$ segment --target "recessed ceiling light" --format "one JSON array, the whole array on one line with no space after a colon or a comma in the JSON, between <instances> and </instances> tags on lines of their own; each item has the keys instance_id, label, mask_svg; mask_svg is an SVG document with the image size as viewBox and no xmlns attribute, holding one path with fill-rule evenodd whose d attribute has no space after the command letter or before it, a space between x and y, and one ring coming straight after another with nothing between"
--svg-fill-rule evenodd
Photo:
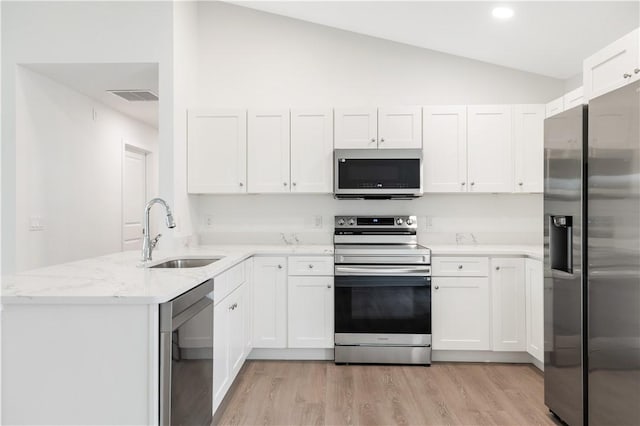
<instances>
[{"instance_id":1,"label":"recessed ceiling light","mask_svg":"<svg viewBox=\"0 0 640 426\"><path fill-rule=\"evenodd\" d=\"M506 7L497 7L492 10L492 14L494 18L506 20L512 17L513 17L514 13L513 9Z\"/></svg>"}]
</instances>

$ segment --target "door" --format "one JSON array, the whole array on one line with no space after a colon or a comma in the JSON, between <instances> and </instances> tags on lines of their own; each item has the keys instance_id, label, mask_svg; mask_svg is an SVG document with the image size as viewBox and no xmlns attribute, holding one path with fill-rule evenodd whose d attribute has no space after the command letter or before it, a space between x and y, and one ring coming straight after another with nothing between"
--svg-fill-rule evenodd
<instances>
[{"instance_id":1,"label":"door","mask_svg":"<svg viewBox=\"0 0 640 426\"><path fill-rule=\"evenodd\" d=\"M525 259L525 290L526 310L527 352L543 363L544 358L543 333L544 328L543 319L544 312L543 301L544 288L543 277L543 267L542 262L532 259Z\"/></svg>"},{"instance_id":2,"label":"door","mask_svg":"<svg viewBox=\"0 0 640 426\"><path fill-rule=\"evenodd\" d=\"M467 123L466 106L434 106L423 108L423 158L424 192L466 192L467 188Z\"/></svg>"},{"instance_id":3,"label":"door","mask_svg":"<svg viewBox=\"0 0 640 426\"><path fill-rule=\"evenodd\" d=\"M394 107L392 108L382 108L378 109L378 148L383 149L407 148L422 149L421 124L421 107Z\"/></svg>"},{"instance_id":4,"label":"door","mask_svg":"<svg viewBox=\"0 0 640 426\"><path fill-rule=\"evenodd\" d=\"M589 266L588 275L588 400L589 424L640 425L640 406L637 401L640 391L640 130L640 82L636 82L589 101L589 112L588 205L587 262ZM628 123L623 129L611 129L608 133L599 127L605 124L601 119L608 114L620 117L617 121ZM624 111L626 120L619 116Z\"/></svg>"},{"instance_id":5,"label":"door","mask_svg":"<svg viewBox=\"0 0 640 426\"><path fill-rule=\"evenodd\" d=\"M288 348L333 348L334 344L333 338L334 306L333 277L326 276L306 277L297 276L288 278Z\"/></svg>"},{"instance_id":6,"label":"door","mask_svg":"<svg viewBox=\"0 0 640 426\"><path fill-rule=\"evenodd\" d=\"M223 399L230 384L230 345L229 324L230 318L228 297L218 303L214 308L214 319L213 323L214 331L214 335L213 387L213 409L216 409Z\"/></svg>"},{"instance_id":7,"label":"door","mask_svg":"<svg viewBox=\"0 0 640 426\"><path fill-rule=\"evenodd\" d=\"M544 159L544 230L545 256L544 265L545 287L550 288L545 295L545 354L545 404L568 424L583 424L583 318L582 233L583 191L583 107L579 106L545 120L544 138L545 142Z\"/></svg>"},{"instance_id":8,"label":"door","mask_svg":"<svg viewBox=\"0 0 640 426\"><path fill-rule=\"evenodd\" d=\"M584 91L585 99L588 101L603 94L616 89L640 77L639 38L639 30L637 29L612 43L583 61Z\"/></svg>"},{"instance_id":9,"label":"door","mask_svg":"<svg viewBox=\"0 0 640 426\"><path fill-rule=\"evenodd\" d=\"M492 325L493 351L526 351L526 314L524 258L495 258L490 261L492 266L491 279L491 287L493 312Z\"/></svg>"},{"instance_id":10,"label":"door","mask_svg":"<svg viewBox=\"0 0 640 426\"><path fill-rule=\"evenodd\" d=\"M285 193L290 192L290 122L288 110L269 110L267 111L249 111L248 126L248 193Z\"/></svg>"},{"instance_id":11,"label":"door","mask_svg":"<svg viewBox=\"0 0 640 426\"><path fill-rule=\"evenodd\" d=\"M331 109L316 109L314 110L291 110L291 191L306 193L333 193L333 113Z\"/></svg>"},{"instance_id":12,"label":"door","mask_svg":"<svg viewBox=\"0 0 640 426\"><path fill-rule=\"evenodd\" d=\"M512 127L512 112L510 106L493 105L489 106L468 106L468 175L470 192L512 192L513 186Z\"/></svg>"},{"instance_id":13,"label":"door","mask_svg":"<svg viewBox=\"0 0 640 426\"><path fill-rule=\"evenodd\" d=\"M489 281L488 277L433 277L433 350L491 350L490 331L490 312Z\"/></svg>"},{"instance_id":14,"label":"door","mask_svg":"<svg viewBox=\"0 0 640 426\"><path fill-rule=\"evenodd\" d=\"M350 108L346 109L335 109L335 140L334 144L336 149L366 149L377 148L378 144L377 133L377 108Z\"/></svg>"},{"instance_id":15,"label":"door","mask_svg":"<svg viewBox=\"0 0 640 426\"><path fill-rule=\"evenodd\" d=\"M573 108L580 105L584 105L584 90L582 85L580 87L569 92L565 94L563 98L564 108L566 110Z\"/></svg>"},{"instance_id":16,"label":"door","mask_svg":"<svg viewBox=\"0 0 640 426\"><path fill-rule=\"evenodd\" d=\"M514 107L514 138L515 160L515 181L514 192L535 193L542 193L543 189L543 157L544 135L544 122L545 114L544 105L518 105Z\"/></svg>"},{"instance_id":17,"label":"door","mask_svg":"<svg viewBox=\"0 0 640 426\"><path fill-rule=\"evenodd\" d=\"M246 110L232 109L210 109L206 110L189 110L188 115L188 140L187 144L188 170L188 193L241 193L246 192L246 171L247 149Z\"/></svg>"},{"instance_id":18,"label":"door","mask_svg":"<svg viewBox=\"0 0 640 426\"><path fill-rule=\"evenodd\" d=\"M147 157L145 153L126 146L124 156L123 179L123 214L122 247L122 251L133 250L139 250L142 248L144 211L147 200L147 172L146 159Z\"/></svg>"},{"instance_id":19,"label":"door","mask_svg":"<svg viewBox=\"0 0 640 426\"><path fill-rule=\"evenodd\" d=\"M254 257L253 314L253 348L285 348L287 344L287 280L286 257Z\"/></svg>"},{"instance_id":20,"label":"door","mask_svg":"<svg viewBox=\"0 0 640 426\"><path fill-rule=\"evenodd\" d=\"M243 284L232 292L222 303L226 301L228 311L229 361L229 367L232 381L242 366L246 356L245 351L246 342L244 334L245 332L245 310L246 308L245 285Z\"/></svg>"}]
</instances>

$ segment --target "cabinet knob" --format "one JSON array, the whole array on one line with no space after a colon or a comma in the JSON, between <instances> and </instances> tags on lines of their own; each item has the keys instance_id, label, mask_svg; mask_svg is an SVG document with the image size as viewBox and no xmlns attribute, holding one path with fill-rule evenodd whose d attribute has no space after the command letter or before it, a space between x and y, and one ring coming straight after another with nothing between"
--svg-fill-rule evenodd
<instances>
[{"instance_id":1,"label":"cabinet knob","mask_svg":"<svg viewBox=\"0 0 640 426\"><path fill-rule=\"evenodd\" d=\"M376 141L375 137L374 139L373 137L371 140L371 143L375 143Z\"/></svg>"},{"instance_id":2,"label":"cabinet knob","mask_svg":"<svg viewBox=\"0 0 640 426\"><path fill-rule=\"evenodd\" d=\"M286 187L288 185L287 182L285 182L282 184Z\"/></svg>"},{"instance_id":3,"label":"cabinet knob","mask_svg":"<svg viewBox=\"0 0 640 426\"><path fill-rule=\"evenodd\" d=\"M279 264L278 267L278 269L282 269L282 265Z\"/></svg>"},{"instance_id":4,"label":"cabinet knob","mask_svg":"<svg viewBox=\"0 0 640 426\"><path fill-rule=\"evenodd\" d=\"M244 185L243 182L240 182L239 185L241 187L245 186Z\"/></svg>"},{"instance_id":5,"label":"cabinet knob","mask_svg":"<svg viewBox=\"0 0 640 426\"><path fill-rule=\"evenodd\" d=\"M308 266L311 270L314 266L313 264L309 264Z\"/></svg>"},{"instance_id":6,"label":"cabinet knob","mask_svg":"<svg viewBox=\"0 0 640 426\"><path fill-rule=\"evenodd\" d=\"M470 185L473 186L475 185L475 182L471 182Z\"/></svg>"},{"instance_id":7,"label":"cabinet knob","mask_svg":"<svg viewBox=\"0 0 640 426\"><path fill-rule=\"evenodd\" d=\"M458 265L458 269L461 270L463 269L463 265Z\"/></svg>"},{"instance_id":8,"label":"cabinet knob","mask_svg":"<svg viewBox=\"0 0 640 426\"><path fill-rule=\"evenodd\" d=\"M523 186L523 182L519 182L518 184L519 186Z\"/></svg>"},{"instance_id":9,"label":"cabinet knob","mask_svg":"<svg viewBox=\"0 0 640 426\"><path fill-rule=\"evenodd\" d=\"M496 266L495 270L498 271L500 270L500 267L498 266Z\"/></svg>"},{"instance_id":10,"label":"cabinet knob","mask_svg":"<svg viewBox=\"0 0 640 426\"><path fill-rule=\"evenodd\" d=\"M329 284L328 286L327 284L327 288L330 289L333 287Z\"/></svg>"},{"instance_id":11,"label":"cabinet knob","mask_svg":"<svg viewBox=\"0 0 640 426\"><path fill-rule=\"evenodd\" d=\"M293 186L295 187L297 185L296 182L293 182L292 185Z\"/></svg>"},{"instance_id":12,"label":"cabinet knob","mask_svg":"<svg viewBox=\"0 0 640 426\"><path fill-rule=\"evenodd\" d=\"M384 143L385 139L384 141L384 138L381 138L380 141L382 143Z\"/></svg>"},{"instance_id":13,"label":"cabinet knob","mask_svg":"<svg viewBox=\"0 0 640 426\"><path fill-rule=\"evenodd\" d=\"M434 288L436 289L434 290L438 290L439 288L440 287L436 285Z\"/></svg>"},{"instance_id":14,"label":"cabinet knob","mask_svg":"<svg viewBox=\"0 0 640 426\"><path fill-rule=\"evenodd\" d=\"M461 185L464 186L466 185L466 182L461 182Z\"/></svg>"},{"instance_id":15,"label":"cabinet knob","mask_svg":"<svg viewBox=\"0 0 640 426\"><path fill-rule=\"evenodd\" d=\"M628 78L632 77L632 75L628 73L624 73L623 76L623 78L627 79Z\"/></svg>"}]
</instances>

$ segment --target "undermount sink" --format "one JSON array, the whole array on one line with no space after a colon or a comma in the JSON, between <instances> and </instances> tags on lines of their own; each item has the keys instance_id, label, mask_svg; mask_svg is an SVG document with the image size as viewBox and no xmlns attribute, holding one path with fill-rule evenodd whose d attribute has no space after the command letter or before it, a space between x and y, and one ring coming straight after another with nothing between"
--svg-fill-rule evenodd
<instances>
[{"instance_id":1,"label":"undermount sink","mask_svg":"<svg viewBox=\"0 0 640 426\"><path fill-rule=\"evenodd\" d=\"M194 258L174 259L168 260L158 264L148 267L151 268L192 268L203 267L222 259L222 257L212 257L210 258Z\"/></svg>"}]
</instances>

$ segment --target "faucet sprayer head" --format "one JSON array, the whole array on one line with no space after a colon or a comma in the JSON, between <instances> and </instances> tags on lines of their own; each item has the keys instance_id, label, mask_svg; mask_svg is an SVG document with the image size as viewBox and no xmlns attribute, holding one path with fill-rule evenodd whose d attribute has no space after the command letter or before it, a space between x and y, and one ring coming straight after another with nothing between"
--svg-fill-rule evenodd
<instances>
[{"instance_id":1,"label":"faucet sprayer head","mask_svg":"<svg viewBox=\"0 0 640 426\"><path fill-rule=\"evenodd\" d=\"M176 223L175 222L172 214L171 211L168 211L166 217L166 224L168 228L174 228L176 227Z\"/></svg>"}]
</instances>

